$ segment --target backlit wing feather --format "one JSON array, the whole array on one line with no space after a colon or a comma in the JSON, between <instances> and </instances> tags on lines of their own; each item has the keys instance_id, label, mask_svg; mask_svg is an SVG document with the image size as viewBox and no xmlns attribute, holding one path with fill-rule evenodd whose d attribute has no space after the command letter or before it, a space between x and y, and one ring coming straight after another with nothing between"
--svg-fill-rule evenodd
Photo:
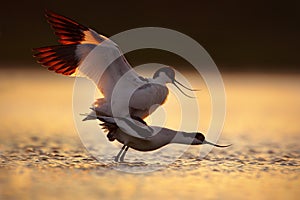
<instances>
[{"instance_id":1,"label":"backlit wing feather","mask_svg":"<svg viewBox=\"0 0 300 200\"><path fill-rule=\"evenodd\" d=\"M43 47L34 49L35 52L34 57L36 57L37 61L50 70L65 75L75 75L86 76L94 82L106 98L110 98L113 88L116 83L125 73L129 72L130 75L128 81L136 81L138 76L129 64L118 46L113 41L91 29L78 23L71 19L50 11L46 11L46 17L58 38L61 45Z\"/></svg>"}]
</instances>

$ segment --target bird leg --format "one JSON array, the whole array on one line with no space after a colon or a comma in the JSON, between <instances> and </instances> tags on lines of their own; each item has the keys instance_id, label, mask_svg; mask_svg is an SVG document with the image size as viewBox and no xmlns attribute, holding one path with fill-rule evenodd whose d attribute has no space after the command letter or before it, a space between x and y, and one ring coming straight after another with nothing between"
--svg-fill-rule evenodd
<instances>
[{"instance_id":1,"label":"bird leg","mask_svg":"<svg viewBox=\"0 0 300 200\"><path fill-rule=\"evenodd\" d=\"M119 161L119 158L126 146L127 145L123 145L123 146L115 158L114 161L117 162Z\"/></svg>"},{"instance_id":2,"label":"bird leg","mask_svg":"<svg viewBox=\"0 0 300 200\"><path fill-rule=\"evenodd\" d=\"M124 162L125 155L127 152L129 148L127 145L123 153L120 158L120 161L123 162Z\"/></svg>"}]
</instances>

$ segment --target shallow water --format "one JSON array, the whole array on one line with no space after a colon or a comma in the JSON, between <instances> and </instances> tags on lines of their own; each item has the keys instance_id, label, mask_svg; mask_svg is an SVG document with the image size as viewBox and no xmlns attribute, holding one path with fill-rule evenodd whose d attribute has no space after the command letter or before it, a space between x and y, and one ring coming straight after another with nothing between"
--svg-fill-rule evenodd
<instances>
[{"instance_id":1,"label":"shallow water","mask_svg":"<svg viewBox=\"0 0 300 200\"><path fill-rule=\"evenodd\" d=\"M223 144L234 143L231 147L224 149L215 148L203 159L199 159L199 151L200 147L194 146L185 151L175 162L165 165L163 161L168 160L171 155L158 153L151 157L146 153L135 153L134 150L129 150L126 163L113 163L111 154L101 157L100 162L87 152L81 143L74 126L72 108L72 101L73 79L59 76L44 70L1 70L0 90L1 94L0 103L1 114L0 139L0 199L52 199L56 197L63 199L80 199L84 198L99 199L142 199L165 198L180 199L184 198L195 199L251 199L255 198L264 199L298 199L300 180L300 149L299 145L300 131L299 121L300 113L300 75L258 74L223 74L227 98L227 115L223 132L218 142ZM199 123L199 130L205 134L209 126L210 107L209 95L202 81L198 82L192 74L187 74L194 87L202 89L197 95L202 118ZM178 126L177 109L172 109L175 101L170 97L166 103L164 109L168 118L165 126L173 129L184 128ZM116 170L156 169L161 168L151 173L139 174L132 174ZM156 119L147 119L153 123L157 123Z\"/></svg>"}]
</instances>

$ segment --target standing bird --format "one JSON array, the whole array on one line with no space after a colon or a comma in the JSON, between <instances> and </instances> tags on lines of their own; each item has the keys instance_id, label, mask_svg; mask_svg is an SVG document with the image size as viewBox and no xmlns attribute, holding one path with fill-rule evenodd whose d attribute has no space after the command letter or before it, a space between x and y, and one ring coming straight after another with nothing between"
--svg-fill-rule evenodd
<instances>
[{"instance_id":1,"label":"standing bird","mask_svg":"<svg viewBox=\"0 0 300 200\"><path fill-rule=\"evenodd\" d=\"M215 144L205 140L205 136L201 133L198 132L194 133L189 133L181 131L177 131L161 127L151 126L151 130L155 130L155 134L149 132L145 134L152 134L151 136L143 137L139 137L135 134L128 132L123 131L117 124L114 118L108 117L102 116L104 117L98 117L99 120L103 122L101 125L104 130L108 132L107 137L110 141L118 140L117 141L124 145L123 146L117 155L114 160L117 162L121 161L122 162L124 161L125 155L129 148L134 149L138 151L152 151L160 148L166 145L173 143L189 145L196 145L207 144L212 145L218 147L227 147L232 145L221 145ZM133 129L138 132L145 132L146 129L142 129L136 124L141 123L134 120L132 121L125 118L119 118L119 120L124 120L128 126L134 127ZM141 136L146 133L140 133Z\"/></svg>"},{"instance_id":2,"label":"standing bird","mask_svg":"<svg viewBox=\"0 0 300 200\"><path fill-rule=\"evenodd\" d=\"M34 56L38 62L52 71L68 76L84 76L93 81L105 98L97 99L93 106L93 111L95 116L114 116L122 117L126 116L146 124L143 119L153 112L157 107L165 102L169 92L166 83L172 83L186 96L191 97L182 91L177 84L191 91L197 91L187 88L175 79L175 71L170 67L164 67L158 70L154 73L153 78L144 78L138 75L125 58L117 44L106 37L97 33L97 32L78 23L68 18L47 10L45 16L59 38L60 45L35 48ZM124 76L123 81L118 90L120 98L116 98L112 99L114 88L118 81ZM130 93L129 100L121 98ZM112 112L113 107L117 113ZM91 114L85 120L90 119Z\"/></svg>"}]
</instances>

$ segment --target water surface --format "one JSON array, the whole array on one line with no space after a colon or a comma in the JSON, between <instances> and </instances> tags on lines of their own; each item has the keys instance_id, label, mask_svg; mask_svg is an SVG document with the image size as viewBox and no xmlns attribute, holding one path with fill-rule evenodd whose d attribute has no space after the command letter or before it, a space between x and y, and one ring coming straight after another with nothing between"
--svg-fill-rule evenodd
<instances>
[{"instance_id":1,"label":"water surface","mask_svg":"<svg viewBox=\"0 0 300 200\"><path fill-rule=\"evenodd\" d=\"M129 150L126 163L113 163L111 155L103 156L100 162L87 152L83 146L74 127L72 108L72 92L74 79L63 77L44 70L25 70L1 70L0 95L1 122L0 131L0 199L52 199L58 197L62 199L141 199L166 198L179 199L248 199L296 199L300 194L299 188L300 182L300 149L299 145L300 131L299 119L300 115L300 75L260 74L223 74L227 97L227 116L219 143L234 143L232 147L224 149L215 148L203 159L199 159L199 147L191 147L186 151L174 162L164 166L162 161L169 159L171 155L157 154L148 162L143 159L143 154L136 154L133 150ZM203 90L197 94L201 116L198 130L205 134L209 126L211 108L209 99L209 95L203 82L191 74L186 73L194 86ZM178 126L178 105L171 95L164 108L168 117L166 126L173 129L186 128ZM152 168L163 166L159 171L143 174L132 174L113 170L117 168L126 169ZM148 119L151 123L156 123L155 119Z\"/></svg>"}]
</instances>

